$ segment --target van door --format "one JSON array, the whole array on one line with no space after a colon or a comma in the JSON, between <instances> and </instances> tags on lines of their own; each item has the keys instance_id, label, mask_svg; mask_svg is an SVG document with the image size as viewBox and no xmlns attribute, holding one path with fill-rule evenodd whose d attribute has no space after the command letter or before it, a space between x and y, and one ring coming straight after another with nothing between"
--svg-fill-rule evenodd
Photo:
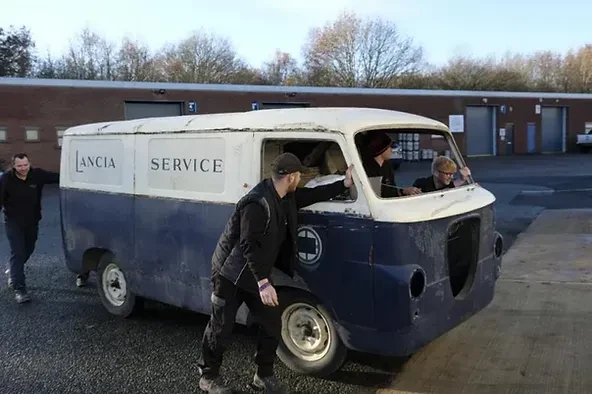
<instances>
[{"instance_id":1,"label":"van door","mask_svg":"<svg viewBox=\"0 0 592 394\"><path fill-rule=\"evenodd\" d=\"M359 181L354 177L358 193L354 193L354 198L342 196L331 201L319 203L301 210L299 214L298 247L299 264L297 270L312 291L331 310L336 314L335 318L353 323L366 324L373 320L372 295L372 268L369 262L372 248L373 232L368 205L359 185ZM271 176L271 164L277 155L286 152L295 153L307 167L311 168L310 174L303 175L301 186L314 179L319 180L323 176L327 176L343 174L352 159L346 140L339 134L293 131L289 132L255 133L254 142L253 170L260 179Z\"/></svg>"}]
</instances>

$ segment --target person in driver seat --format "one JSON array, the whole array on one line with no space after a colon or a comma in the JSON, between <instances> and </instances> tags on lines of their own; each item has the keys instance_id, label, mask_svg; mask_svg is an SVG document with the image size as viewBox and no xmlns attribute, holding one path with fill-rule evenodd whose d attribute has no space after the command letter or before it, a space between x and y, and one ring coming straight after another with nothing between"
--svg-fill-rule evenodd
<instances>
[{"instance_id":1,"label":"person in driver seat","mask_svg":"<svg viewBox=\"0 0 592 394\"><path fill-rule=\"evenodd\" d=\"M394 167L390 161L392 153L392 139L384 132L375 132L370 136L363 160L364 168L368 177L376 192L382 198L389 198L421 194L420 190L414 186L406 187L400 187L396 184Z\"/></svg>"},{"instance_id":2,"label":"person in driver seat","mask_svg":"<svg viewBox=\"0 0 592 394\"><path fill-rule=\"evenodd\" d=\"M432 192L461 186L466 183L471 173L469 167L464 167L460 169L461 179L453 180L454 175L457 171L457 165L453 160L445 156L439 156L432 161L432 175L425 177L416 179L412 186L419 188L424 193Z\"/></svg>"}]
</instances>

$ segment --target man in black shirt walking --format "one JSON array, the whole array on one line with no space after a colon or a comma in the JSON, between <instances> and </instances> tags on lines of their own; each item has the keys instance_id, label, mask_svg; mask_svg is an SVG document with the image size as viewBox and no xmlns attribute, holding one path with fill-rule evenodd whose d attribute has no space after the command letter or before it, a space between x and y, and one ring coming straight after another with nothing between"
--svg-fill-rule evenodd
<instances>
[{"instance_id":1,"label":"man in black shirt walking","mask_svg":"<svg viewBox=\"0 0 592 394\"><path fill-rule=\"evenodd\" d=\"M257 368L252 384L256 389L265 389L267 393L286 393L285 388L275 379L273 369L277 349L281 336L281 313L278 296L270 275L275 268L294 278L297 247L297 211L301 208L338 196L352 186L352 167L348 168L344 180L314 188L297 188L304 167L294 154L286 153L277 157L273 164L273 177L262 181L237 203L236 208L219 240L212 259L212 279L213 289L211 297L212 307L211 318L204 333L199 364L202 375L199 384L200 389L209 393L231 393L218 379L224 348L235 321L237 311L244 301L261 326L255 360Z\"/></svg>"},{"instance_id":2,"label":"man in black shirt walking","mask_svg":"<svg viewBox=\"0 0 592 394\"><path fill-rule=\"evenodd\" d=\"M46 171L39 168L31 168L27 154L19 153L12 158L12 169L5 171L0 181L0 209L4 209L5 229L11 250L10 267L6 272L9 277L8 283L15 290L15 298L18 303L31 301L26 289L24 267L34 250L38 235L38 224L42 217L41 210L42 191L45 184L59 183L59 174Z\"/></svg>"}]
</instances>

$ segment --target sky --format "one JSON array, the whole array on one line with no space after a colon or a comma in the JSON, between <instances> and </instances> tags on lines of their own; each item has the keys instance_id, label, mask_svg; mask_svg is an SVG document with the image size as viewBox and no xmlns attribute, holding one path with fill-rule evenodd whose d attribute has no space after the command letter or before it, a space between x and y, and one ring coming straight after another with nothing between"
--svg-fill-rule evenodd
<instances>
[{"instance_id":1,"label":"sky","mask_svg":"<svg viewBox=\"0 0 592 394\"><path fill-rule=\"evenodd\" d=\"M592 42L592 30L589 17L592 13L592 1L588 0L502 0L492 1L462 0L254 0L247 1L233 0L218 1L190 0L159 1L155 0L105 0L93 2L84 2L72 0L22 0L18 1L5 1L0 10L0 27L24 25L30 29L40 55L48 53L59 55L66 50L70 41L86 26L111 41L118 42L125 36L139 40L155 50L167 43L176 42L190 35L192 31L201 29L229 38L240 56L254 66L260 66L272 57L277 48L300 59L309 30L333 20L343 11L352 11L361 16L380 17L395 22L403 34L411 37L424 47L427 60L436 65L444 64L452 55L502 56L506 51L528 53L540 50L566 51Z\"/></svg>"}]
</instances>

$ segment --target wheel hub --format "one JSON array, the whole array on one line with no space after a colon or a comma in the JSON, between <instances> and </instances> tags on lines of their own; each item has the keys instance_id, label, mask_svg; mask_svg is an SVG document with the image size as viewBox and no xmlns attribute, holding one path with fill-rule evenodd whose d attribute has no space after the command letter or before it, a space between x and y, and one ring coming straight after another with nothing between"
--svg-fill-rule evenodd
<instances>
[{"instance_id":1,"label":"wheel hub","mask_svg":"<svg viewBox=\"0 0 592 394\"><path fill-rule=\"evenodd\" d=\"M102 283L103 291L108 301L115 306L121 306L125 301L127 292L127 288L124 273L114 264L109 264L106 268L102 276Z\"/></svg>"},{"instance_id":2,"label":"wheel hub","mask_svg":"<svg viewBox=\"0 0 592 394\"><path fill-rule=\"evenodd\" d=\"M315 361L320 359L325 356L329 348L331 338L327 322L321 312L307 304L294 304L287 308L283 315L282 336L287 347L299 358L309 361Z\"/></svg>"}]
</instances>

